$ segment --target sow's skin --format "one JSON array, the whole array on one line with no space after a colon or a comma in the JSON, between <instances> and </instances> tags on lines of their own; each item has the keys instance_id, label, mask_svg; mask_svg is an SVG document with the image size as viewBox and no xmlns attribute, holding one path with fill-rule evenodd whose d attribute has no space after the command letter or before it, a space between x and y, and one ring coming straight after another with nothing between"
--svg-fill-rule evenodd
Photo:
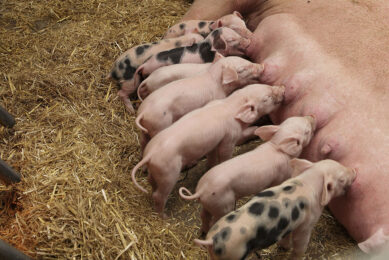
<instances>
[{"instance_id":1,"label":"sow's skin","mask_svg":"<svg viewBox=\"0 0 389 260\"><path fill-rule=\"evenodd\" d=\"M189 46L193 44L204 40L203 36L196 34L189 34L172 39L167 39L157 42L139 45L132 48L126 51L115 60L113 67L108 77L118 82L120 90L119 90L118 94L122 99L130 112L134 112L134 110L128 96L136 90L134 87L134 74L137 68L153 55L160 52L181 46Z\"/></svg>"},{"instance_id":2,"label":"sow's skin","mask_svg":"<svg viewBox=\"0 0 389 260\"><path fill-rule=\"evenodd\" d=\"M321 214L324 207L333 198L345 194L346 189L351 185L356 177L356 171L345 167L337 162L329 159L314 163L299 159L291 159L290 164L293 169L292 178L279 185L264 191L258 194L243 206L220 219L211 229L207 236L206 240L195 240L196 244L206 245L213 259L226 260L234 260L245 259L252 251L269 247L278 241L281 246L288 249L290 245L290 235L291 233L293 250L291 255L291 259L297 259L303 256L308 245L311 233Z\"/></svg>"},{"instance_id":3,"label":"sow's skin","mask_svg":"<svg viewBox=\"0 0 389 260\"><path fill-rule=\"evenodd\" d=\"M140 106L138 110L138 116L136 120L136 124L142 131L144 141L147 142L146 138L151 138L186 114L198 108L202 107L211 101L217 99L223 99L237 89L245 86L251 84L259 83L259 79L263 70L263 65L254 63L239 57L231 56L232 57L221 58L217 61L205 72L197 76L192 77L173 82L159 89L148 96Z\"/></svg>"},{"instance_id":4,"label":"sow's skin","mask_svg":"<svg viewBox=\"0 0 389 260\"><path fill-rule=\"evenodd\" d=\"M171 82L182 79L191 77L204 72L208 70L212 63L196 64L188 63L186 64L176 64L159 68L143 81L138 88L137 92L138 98L142 101L152 92L166 85Z\"/></svg>"},{"instance_id":5,"label":"sow's skin","mask_svg":"<svg viewBox=\"0 0 389 260\"><path fill-rule=\"evenodd\" d=\"M291 176L291 170L289 166L289 161L294 158L298 157L301 153L303 148L309 144L315 130L315 119L311 116L303 117L291 117L278 126L273 125L260 127L255 132L262 140L267 142L261 145L254 150L235 157L216 166L211 169L200 179L196 188L196 193L192 195L186 188L181 187L179 191L181 197L185 199L198 199L202 205L201 220L202 218L202 232L208 232L210 226L222 217L233 210L235 207L236 200L246 196L255 194L269 187L280 184ZM183 193L184 191L190 195L188 196Z\"/></svg>"},{"instance_id":6,"label":"sow's skin","mask_svg":"<svg viewBox=\"0 0 389 260\"><path fill-rule=\"evenodd\" d=\"M224 16L220 18L215 21L203 20L190 20L181 22L169 28L164 38L172 38L184 35L190 33L198 33L205 37L212 31L218 28L223 27L227 27L232 29L238 33L243 36L249 36L251 33L247 28L242 16L239 12L235 11L233 13Z\"/></svg>"},{"instance_id":7,"label":"sow's skin","mask_svg":"<svg viewBox=\"0 0 389 260\"><path fill-rule=\"evenodd\" d=\"M178 179L182 168L207 155L209 165L212 166L227 159L231 158L235 144L246 135L251 135L253 131L249 126L262 116L276 109L283 99L284 87L274 87L266 85L255 84L236 91L225 99L213 101L203 107L189 113L169 127L154 136L145 148L143 159L132 169L132 179L137 187L143 191L148 192L136 182L135 173L142 165L147 165L148 171L148 179L152 187L153 192L152 196L155 204L156 211L162 215L168 197Z\"/></svg>"},{"instance_id":8,"label":"sow's skin","mask_svg":"<svg viewBox=\"0 0 389 260\"><path fill-rule=\"evenodd\" d=\"M180 47L158 53L153 56L138 68L135 73L135 89L139 86L141 80L149 76L152 72L161 67L181 63L205 63L213 61L217 52L224 56L245 56L246 50L250 43L250 39L247 37L243 37L230 28L224 27L214 30L204 41L185 47Z\"/></svg>"}]
</instances>

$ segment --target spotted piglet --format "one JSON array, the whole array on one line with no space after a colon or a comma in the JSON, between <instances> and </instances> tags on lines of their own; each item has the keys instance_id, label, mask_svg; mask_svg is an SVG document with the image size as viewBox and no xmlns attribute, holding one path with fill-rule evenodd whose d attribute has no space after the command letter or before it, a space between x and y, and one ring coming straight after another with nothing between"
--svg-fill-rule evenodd
<instances>
[{"instance_id":1,"label":"spotted piglet","mask_svg":"<svg viewBox=\"0 0 389 260\"><path fill-rule=\"evenodd\" d=\"M302 257L307 248L312 230L319 219L324 207L333 198L344 194L356 177L356 171L345 167L333 160L325 160L315 163L299 159L291 159L290 164L293 169L292 176L297 176L286 181L280 185L266 190L258 194L243 206L220 219L211 229L207 235L206 240L194 240L197 244L207 246L212 259L227 260L235 260L244 259L255 250L267 248L278 241L283 248L290 248L290 237L292 237L293 250L291 258L296 259Z\"/></svg>"},{"instance_id":2,"label":"spotted piglet","mask_svg":"<svg viewBox=\"0 0 389 260\"><path fill-rule=\"evenodd\" d=\"M143 191L148 192L136 182L135 174L138 169L144 165L148 168L148 177L153 190L153 197L156 211L162 215L168 197L178 179L182 168L195 162L207 154L209 165L213 166L218 163L231 158L234 147L238 140L245 136L245 131L260 117L273 111L278 107L283 99L285 87L254 84L238 90L225 99L215 100L202 107L187 114L170 126L154 136L144 149L143 159L133 168L131 176L136 186Z\"/></svg>"},{"instance_id":3,"label":"spotted piglet","mask_svg":"<svg viewBox=\"0 0 389 260\"><path fill-rule=\"evenodd\" d=\"M241 36L233 30L226 27L222 27L213 31L204 41L185 47L180 47L158 53L153 56L149 59L137 69L134 76L135 78L135 89L139 86L141 80L149 76L152 72L161 67L181 63L205 63L214 61L215 56L217 52L224 56L245 56L247 49L251 42L250 38L243 37Z\"/></svg>"},{"instance_id":4,"label":"spotted piglet","mask_svg":"<svg viewBox=\"0 0 389 260\"><path fill-rule=\"evenodd\" d=\"M239 57L231 56L232 57L221 58L216 62L205 72L196 76L172 82L150 94L139 107L136 122L137 126L141 129L143 134L142 143L147 141L147 139L152 137L162 130L168 127L180 118L191 111L204 106L211 101L217 99L222 99L229 95L235 90L250 84L258 83L264 68L263 65L254 63Z\"/></svg>"},{"instance_id":5,"label":"spotted piglet","mask_svg":"<svg viewBox=\"0 0 389 260\"><path fill-rule=\"evenodd\" d=\"M198 199L202 205L201 220L202 218L202 232L208 232L210 225L234 209L236 200L243 197L255 194L271 186L280 184L291 176L291 171L289 165L290 159L298 157L305 146L309 144L315 129L315 119L311 116L304 117L292 117L287 119L280 125L263 126L255 130L255 134L261 137L261 139L268 142L261 145L252 151L242 154L214 167L202 176L196 188L196 193L192 195L186 188L181 187L179 191L182 198L190 200L193 199ZM184 190L189 196L184 194Z\"/></svg>"},{"instance_id":6,"label":"spotted piglet","mask_svg":"<svg viewBox=\"0 0 389 260\"><path fill-rule=\"evenodd\" d=\"M227 27L232 29L244 36L248 35L247 32L251 32L247 28L242 16L239 12L235 11L233 13L224 16L215 21L197 20L191 20L183 21L169 28L164 38L166 39L180 36L185 34L192 33L198 33L205 37L212 31L218 28L223 27Z\"/></svg>"},{"instance_id":7,"label":"spotted piglet","mask_svg":"<svg viewBox=\"0 0 389 260\"><path fill-rule=\"evenodd\" d=\"M153 55L160 52L181 46L189 46L205 39L202 36L197 34L188 34L172 39L166 39L158 42L139 45L132 48L126 51L117 58L114 63L111 71L107 77L116 81L117 81L120 89L118 94L122 99L130 112L134 112L134 110L128 96L136 90L134 87L134 74L137 68Z\"/></svg>"},{"instance_id":8,"label":"spotted piglet","mask_svg":"<svg viewBox=\"0 0 389 260\"><path fill-rule=\"evenodd\" d=\"M187 20L174 25L167 30L167 32L164 37L166 39L172 38L184 35L190 33L198 33L204 37L208 36L208 35L212 30L210 27L210 25L214 24L214 21L208 20Z\"/></svg>"}]
</instances>

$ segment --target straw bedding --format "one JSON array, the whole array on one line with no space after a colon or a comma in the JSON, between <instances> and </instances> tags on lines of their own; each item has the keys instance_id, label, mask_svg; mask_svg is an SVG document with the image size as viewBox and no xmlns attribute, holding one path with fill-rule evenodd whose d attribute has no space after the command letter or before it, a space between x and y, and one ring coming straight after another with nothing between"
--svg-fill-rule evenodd
<instances>
[{"instance_id":1,"label":"straw bedding","mask_svg":"<svg viewBox=\"0 0 389 260\"><path fill-rule=\"evenodd\" d=\"M141 43L158 40L170 25L175 24L190 6L190 2L182 0L113 0L109 1L85 0L58 0L38 1L10 0L0 2L0 103L16 117L17 123L13 129L0 128L0 157L21 173L24 179L21 183L10 186L0 185L0 237L32 257L39 259L207 259L206 251L191 243L199 234L199 203L180 200L175 189L167 205L168 220L162 220L153 212L151 198L137 190L129 178L129 172L140 159L139 142L133 116L128 114L116 94L115 86L105 79L114 59L123 51ZM309 259L328 258L344 258L353 259L357 255L355 244L329 213L325 212L314 231L307 254ZM177 186L184 185L193 191L206 166L203 160ZM264 259L283 259L288 253L274 247L261 252ZM148 187L145 175L139 174L140 184ZM258 141L239 149L251 149L257 145Z\"/></svg>"}]
</instances>

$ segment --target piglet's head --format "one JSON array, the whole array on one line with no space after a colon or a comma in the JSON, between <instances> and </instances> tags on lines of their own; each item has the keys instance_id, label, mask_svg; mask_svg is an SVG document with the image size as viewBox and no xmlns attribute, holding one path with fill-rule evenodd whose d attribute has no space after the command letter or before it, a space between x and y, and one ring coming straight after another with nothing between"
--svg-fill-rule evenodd
<instances>
[{"instance_id":1,"label":"piglet's head","mask_svg":"<svg viewBox=\"0 0 389 260\"><path fill-rule=\"evenodd\" d=\"M209 28L212 30L214 30L221 27L227 27L234 30L236 32L240 35L244 37L250 37L252 34L247 28L242 16L239 12L235 11L232 14L226 15L220 18L210 25Z\"/></svg>"},{"instance_id":2,"label":"piglet's head","mask_svg":"<svg viewBox=\"0 0 389 260\"><path fill-rule=\"evenodd\" d=\"M323 173L323 187L320 205L325 206L330 202L332 198L344 195L346 191L351 185L354 181L356 177L357 173L355 169L348 168L337 162L333 160L324 160L315 164L315 167L320 167Z\"/></svg>"},{"instance_id":3,"label":"piglet's head","mask_svg":"<svg viewBox=\"0 0 389 260\"><path fill-rule=\"evenodd\" d=\"M220 52L224 56L244 56L251 42L249 38L242 37L238 33L231 29L226 27L222 27L213 31L207 38L207 39L211 41L213 50Z\"/></svg>"},{"instance_id":4,"label":"piglet's head","mask_svg":"<svg viewBox=\"0 0 389 260\"><path fill-rule=\"evenodd\" d=\"M275 125L265 126L261 127L256 130L255 134L259 136L262 140L267 141L271 140L272 143L276 145L279 149L287 154L292 157L298 157L301 153L304 147L308 145L312 137L316 127L315 120L312 116L307 116L303 117L293 117L289 118L279 125Z\"/></svg>"},{"instance_id":5,"label":"piglet's head","mask_svg":"<svg viewBox=\"0 0 389 260\"><path fill-rule=\"evenodd\" d=\"M218 77L220 76L221 84L224 91L228 95L233 91L238 88L243 87L247 85L259 83L261 75L265 67L261 64L257 64L236 56L231 56L229 57L223 58L214 63L211 67L210 70L211 75Z\"/></svg>"},{"instance_id":6,"label":"piglet's head","mask_svg":"<svg viewBox=\"0 0 389 260\"><path fill-rule=\"evenodd\" d=\"M272 86L267 85L263 84L253 84L247 86L242 89L236 91L229 97L240 96L244 101L239 108L237 113L235 119L239 120L243 123L247 124L251 124L255 122L258 118L275 110L280 105L275 102L279 99L275 95L273 88L280 88L280 91L277 91L278 95L283 95L285 90L284 87Z\"/></svg>"}]
</instances>

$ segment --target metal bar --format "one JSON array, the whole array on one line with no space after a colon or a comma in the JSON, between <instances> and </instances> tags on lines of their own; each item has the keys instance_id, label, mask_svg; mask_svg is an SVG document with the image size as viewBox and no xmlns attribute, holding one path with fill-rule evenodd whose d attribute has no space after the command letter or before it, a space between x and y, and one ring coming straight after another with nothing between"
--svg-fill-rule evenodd
<instances>
[{"instance_id":1,"label":"metal bar","mask_svg":"<svg viewBox=\"0 0 389 260\"><path fill-rule=\"evenodd\" d=\"M13 116L7 112L4 108L0 106L0 124L5 126L9 128L12 128L15 124L15 120Z\"/></svg>"},{"instance_id":2,"label":"metal bar","mask_svg":"<svg viewBox=\"0 0 389 260\"><path fill-rule=\"evenodd\" d=\"M0 259L19 260L31 260L31 258L21 252L10 245L6 243L2 240L0 238Z\"/></svg>"},{"instance_id":3,"label":"metal bar","mask_svg":"<svg viewBox=\"0 0 389 260\"><path fill-rule=\"evenodd\" d=\"M7 184L16 183L21 181L21 177L19 173L17 172L5 162L4 161L0 159L0 179L6 183Z\"/></svg>"}]
</instances>

